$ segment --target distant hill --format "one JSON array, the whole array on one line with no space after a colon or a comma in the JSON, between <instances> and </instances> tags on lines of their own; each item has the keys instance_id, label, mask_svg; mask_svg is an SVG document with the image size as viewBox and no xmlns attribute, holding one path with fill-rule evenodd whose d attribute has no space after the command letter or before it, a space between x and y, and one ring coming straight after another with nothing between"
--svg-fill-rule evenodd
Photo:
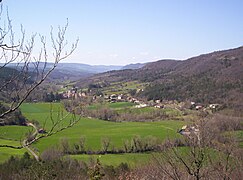
<instances>
[{"instance_id":1,"label":"distant hill","mask_svg":"<svg viewBox=\"0 0 243 180\"><path fill-rule=\"evenodd\" d=\"M143 67L144 65L145 67L145 63L138 63L134 64L129 64L122 67L121 70L128 69L138 69Z\"/></svg>"},{"instance_id":2,"label":"distant hill","mask_svg":"<svg viewBox=\"0 0 243 180\"><path fill-rule=\"evenodd\" d=\"M61 80L59 81L68 80L79 80L77 79L88 77L95 74L109 71L114 70L118 70L122 68L122 66L95 65L91 65L78 63L59 63L55 70L52 72L48 78L48 80ZM40 62L39 67L39 69L41 69L45 66L47 70L53 67L53 63L49 63L45 64L44 62ZM12 63L7 66L15 69L17 65L16 63ZM35 67L34 64L30 64L29 67L29 68L31 72L34 68ZM22 67L24 65L22 64L18 64L18 68ZM1 67L1 63L0 65Z\"/></svg>"},{"instance_id":3,"label":"distant hill","mask_svg":"<svg viewBox=\"0 0 243 180\"><path fill-rule=\"evenodd\" d=\"M80 81L76 84L95 82L104 81L108 82L125 81L131 81L136 80L142 82L148 82L150 85L137 95L149 99L156 99L179 100L179 101L190 100L206 103L223 103L229 106L233 106L239 108L243 108L243 47L233 49L214 52L187 59L188 60L162 60L146 64L141 68L133 70L129 69L127 70L113 71L96 75L91 77L85 81Z\"/></svg>"},{"instance_id":4,"label":"distant hill","mask_svg":"<svg viewBox=\"0 0 243 180\"><path fill-rule=\"evenodd\" d=\"M61 79L70 80L76 80L82 78L88 77L95 74L109 71L114 70L118 70L122 68L122 66L114 66L96 65L92 65L77 63L59 63L57 67L52 73L50 76L50 78L58 80L63 80Z\"/></svg>"},{"instance_id":5,"label":"distant hill","mask_svg":"<svg viewBox=\"0 0 243 180\"><path fill-rule=\"evenodd\" d=\"M100 73L109 71L114 70L119 70L123 67L121 66L109 65L91 65L79 63L59 63L57 67L57 69L68 69L66 68L73 69L83 71L89 72L92 73Z\"/></svg>"}]
</instances>

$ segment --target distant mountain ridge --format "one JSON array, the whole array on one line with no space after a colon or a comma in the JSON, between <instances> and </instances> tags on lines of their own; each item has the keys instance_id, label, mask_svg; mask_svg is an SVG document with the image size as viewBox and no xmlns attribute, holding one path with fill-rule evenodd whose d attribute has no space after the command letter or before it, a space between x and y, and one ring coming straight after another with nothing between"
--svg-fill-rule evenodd
<instances>
[{"instance_id":1,"label":"distant mountain ridge","mask_svg":"<svg viewBox=\"0 0 243 180\"><path fill-rule=\"evenodd\" d=\"M143 67L147 64L145 63L136 63L134 64L129 64L122 67L121 70L130 69L138 69Z\"/></svg>"},{"instance_id":2,"label":"distant mountain ridge","mask_svg":"<svg viewBox=\"0 0 243 180\"><path fill-rule=\"evenodd\" d=\"M62 63L60 62L55 69L48 78L50 80L77 80L79 79L88 77L98 73L101 73L109 71L124 69L130 68L130 65L123 66L113 65L91 65L79 63ZM41 69L46 66L46 70L50 69L53 65L53 63L47 62L49 63L40 62L39 64L39 68ZM16 66L20 67L24 65L25 64L20 64L12 63L7 66L11 68L16 68ZM142 67L142 63L138 65L132 65L134 69L138 69L136 68ZM34 68L35 68L34 64L30 64L29 66L30 70Z\"/></svg>"}]
</instances>

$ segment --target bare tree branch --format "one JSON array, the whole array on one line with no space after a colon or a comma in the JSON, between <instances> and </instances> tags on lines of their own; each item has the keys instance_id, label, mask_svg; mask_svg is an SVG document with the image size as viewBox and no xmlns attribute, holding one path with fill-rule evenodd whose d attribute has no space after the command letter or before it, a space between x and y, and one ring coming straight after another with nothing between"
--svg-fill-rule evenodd
<instances>
[{"instance_id":1,"label":"bare tree branch","mask_svg":"<svg viewBox=\"0 0 243 180\"><path fill-rule=\"evenodd\" d=\"M78 118L75 114L74 115L75 111L74 109L71 113L67 113L64 117L60 118L57 117L55 121L52 114L51 113L50 120L52 120L53 124L51 127L51 129L45 134L38 134L38 132L34 132L34 133L30 135L35 137L33 139L29 141L26 138L23 142L22 141L20 146L16 146L3 144L0 144L0 147L3 147L15 149L21 149L27 147L43 138L45 138L53 135L58 133L75 125L79 121L81 117L79 115ZM72 116L69 123L66 125L60 128L56 128L58 124L59 125L66 120L70 115ZM37 129L36 126L35 129ZM62 112L57 112L60 113ZM32 126L34 126L33 124Z\"/></svg>"},{"instance_id":2,"label":"bare tree branch","mask_svg":"<svg viewBox=\"0 0 243 180\"><path fill-rule=\"evenodd\" d=\"M59 27L56 39L52 28L50 33L52 45L54 52L54 62L53 66L49 69L46 68L48 58L46 42L46 38L44 36L40 36L40 40L42 45L42 48L39 54L38 58L31 56L34 46L36 36L34 35L31 37L30 42L24 45L25 33L21 26L22 38L19 45L11 45L3 44L4 39L7 35L3 31L4 36L2 36L3 39L0 43L0 49L2 49L3 56L5 60L1 68L3 68L12 63L17 61L17 67L19 67L21 62L23 66L20 70L18 74L12 76L8 81L4 82L0 89L0 93L9 93L15 100L10 103L11 104L8 110L0 114L0 122L3 121L3 117L19 108L20 106L27 98L50 74L57 66L60 61L70 56L74 51L77 47L78 39L72 45L69 51L63 53L64 49L67 45L67 41L65 40L65 36L68 26L68 20L66 24L63 28ZM31 63L35 67L33 72L36 77L34 83L30 84L26 82L32 78L29 75L29 70ZM9 24L9 28L7 32L12 32L12 27L11 22L12 21L8 20ZM10 44L14 44L14 37L13 33L10 33L11 40ZM40 70L40 62L44 59L44 66ZM12 86L16 87L9 92L8 86ZM9 59L6 52L10 52L11 56ZM25 45L25 51L23 48Z\"/></svg>"}]
</instances>

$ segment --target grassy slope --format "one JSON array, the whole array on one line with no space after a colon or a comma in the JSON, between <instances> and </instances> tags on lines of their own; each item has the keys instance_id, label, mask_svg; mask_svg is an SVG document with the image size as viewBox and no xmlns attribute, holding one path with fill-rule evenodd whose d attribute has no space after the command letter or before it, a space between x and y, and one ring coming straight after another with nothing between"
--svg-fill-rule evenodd
<instances>
[{"instance_id":1,"label":"grassy slope","mask_svg":"<svg viewBox=\"0 0 243 180\"><path fill-rule=\"evenodd\" d=\"M77 144L81 136L86 136L86 144L89 149L97 150L101 148L101 144L100 142L102 137L110 137L112 144L116 147L122 147L123 140L131 139L134 135L139 135L142 137L152 135L163 139L167 137L176 137L176 129L182 126L184 123L180 122L170 121L151 123L116 123L85 118L80 120L78 124L71 128L61 132L58 134L48 138L42 140L34 145L42 151L48 147L59 143L59 142L62 137L67 137L72 143L76 142Z\"/></svg>"},{"instance_id":2,"label":"grassy slope","mask_svg":"<svg viewBox=\"0 0 243 180\"><path fill-rule=\"evenodd\" d=\"M241 131L236 131L235 134L239 142L240 147L243 148L243 130L239 130Z\"/></svg>"},{"instance_id":3,"label":"grassy slope","mask_svg":"<svg viewBox=\"0 0 243 180\"><path fill-rule=\"evenodd\" d=\"M29 133L27 132L32 131L32 127L22 126L3 126L1 127L0 128L0 139L5 139L10 140L19 141L25 137L26 133Z\"/></svg>"},{"instance_id":4,"label":"grassy slope","mask_svg":"<svg viewBox=\"0 0 243 180\"><path fill-rule=\"evenodd\" d=\"M26 133L30 131L32 131L32 129L31 127L21 126L0 126L0 144L3 145L9 145L20 146L21 144L21 142L24 138ZM6 160L12 155L17 156L21 156L27 150L23 149L18 149L4 148L0 148L0 162L2 162Z\"/></svg>"},{"instance_id":5,"label":"grassy slope","mask_svg":"<svg viewBox=\"0 0 243 180\"><path fill-rule=\"evenodd\" d=\"M146 85L146 83L142 83L137 81L131 81L127 82L118 82L112 83L107 87L102 88L102 92L105 94L111 95L112 94L125 94L129 93L130 90L137 89L144 89Z\"/></svg>"},{"instance_id":6,"label":"grassy slope","mask_svg":"<svg viewBox=\"0 0 243 180\"><path fill-rule=\"evenodd\" d=\"M119 109L128 108L134 106L134 103L128 102L118 102L116 103L109 103L99 104L95 104L88 106L88 109L93 110L99 109L99 108L103 107L107 107L113 109Z\"/></svg>"},{"instance_id":7,"label":"grassy slope","mask_svg":"<svg viewBox=\"0 0 243 180\"><path fill-rule=\"evenodd\" d=\"M133 136L138 135L142 137L150 136L151 135L159 138L162 140L168 137L175 137L179 135L176 132L176 130L186 123L185 122L177 121L171 121L149 122L144 123L138 122L130 122L118 123L98 120L96 119L82 118L74 127L70 128L50 137L41 140L33 145L34 146L39 149L40 152L43 152L46 148L60 144L59 143L61 138L65 137L69 139L71 144L75 142L78 143L81 136L86 136L86 146L88 149L97 150L101 148L101 137L109 137L113 145L118 148L119 146L121 148L124 140L131 139ZM46 125L46 129L49 129L51 127L50 116L50 104L46 103L26 104L28 103L22 105L21 109L24 115L30 120L37 119L42 125L47 119ZM105 155L101 161L104 161L105 164L118 164L121 162L127 162L132 166L138 161L142 161L148 159L149 155L147 154L128 154L124 155ZM23 154L26 150L15 150L5 149L1 148L0 161L6 160L10 155L19 155ZM5 127L9 128L8 133L10 138L16 139L20 135L27 129L22 129L27 127ZM58 103L52 105L53 115L53 119L57 119L60 109L62 112L63 107ZM89 159L89 156L83 155L79 155L74 158L86 160ZM63 124L68 123L70 117L69 115ZM8 141L8 143L18 143L20 142L14 141ZM6 142L8 140L3 140L1 139L0 143ZM4 157L4 153L7 154L6 158ZM64 116L67 112L63 111ZM20 129L18 133L16 128ZM9 132L17 133L15 135Z\"/></svg>"},{"instance_id":8,"label":"grassy slope","mask_svg":"<svg viewBox=\"0 0 243 180\"><path fill-rule=\"evenodd\" d=\"M50 137L43 139L33 146L37 147L41 152L50 146L54 146L59 144L61 138L65 137L69 139L71 143L78 142L81 136L86 136L86 146L88 149L97 150L101 148L101 137L110 137L112 144L116 147L122 148L124 140L131 139L133 136L138 135L142 137L150 136L150 135L158 137L162 140L168 137L174 137L178 136L176 130L182 126L186 122L174 121L148 122L145 123L131 122L118 123L98 120L96 119L82 118L74 127L70 128ZM49 104L40 103L38 104L24 104L22 107L22 111L25 116L29 118L34 118L43 123L49 115L49 109L48 111ZM118 164L121 162L127 162L132 165L137 161L149 158L149 154L139 154L133 155L129 154L127 155L105 155L101 160L106 164ZM89 156L85 155L79 155L73 157L85 160L89 159ZM60 106L60 104L53 104L53 111L57 110ZM125 105L123 104L110 104L115 108ZM51 125L49 122L47 127Z\"/></svg>"},{"instance_id":9,"label":"grassy slope","mask_svg":"<svg viewBox=\"0 0 243 180\"><path fill-rule=\"evenodd\" d=\"M1 149L0 147L0 163L5 161L11 157L9 156L22 156L26 150L24 149L18 149L6 148L2 147ZM0 144L4 144L11 145L19 146L20 144L20 142L18 141L8 140L0 139Z\"/></svg>"},{"instance_id":10,"label":"grassy slope","mask_svg":"<svg viewBox=\"0 0 243 180\"><path fill-rule=\"evenodd\" d=\"M135 167L139 164L140 165L142 165L148 162L151 157L151 154L147 153L139 153L141 154L136 153L133 153L129 154L120 154L112 155L114 154L98 155L73 155L69 157L77 159L88 163L89 162L98 158L101 162L102 164L106 165L110 165L117 166L122 163L126 163L129 164L130 167Z\"/></svg>"}]
</instances>

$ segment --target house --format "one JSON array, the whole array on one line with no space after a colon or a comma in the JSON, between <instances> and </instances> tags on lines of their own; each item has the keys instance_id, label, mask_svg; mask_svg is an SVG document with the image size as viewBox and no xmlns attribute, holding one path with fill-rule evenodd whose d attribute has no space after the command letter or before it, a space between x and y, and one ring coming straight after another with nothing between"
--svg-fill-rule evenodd
<instances>
[{"instance_id":1,"label":"house","mask_svg":"<svg viewBox=\"0 0 243 180\"><path fill-rule=\"evenodd\" d=\"M161 103L161 100L157 99L156 101L155 99L155 103Z\"/></svg>"},{"instance_id":2,"label":"house","mask_svg":"<svg viewBox=\"0 0 243 180\"><path fill-rule=\"evenodd\" d=\"M182 135L189 135L190 133L189 129L188 129L187 125L183 126L178 132L179 133Z\"/></svg>"},{"instance_id":3,"label":"house","mask_svg":"<svg viewBox=\"0 0 243 180\"><path fill-rule=\"evenodd\" d=\"M110 100L108 100L112 103L117 102L117 97L119 97L115 94L111 94L113 95L110 95Z\"/></svg>"},{"instance_id":4,"label":"house","mask_svg":"<svg viewBox=\"0 0 243 180\"><path fill-rule=\"evenodd\" d=\"M197 110L199 110L203 109L203 106L202 105L198 105L194 108Z\"/></svg>"},{"instance_id":5,"label":"house","mask_svg":"<svg viewBox=\"0 0 243 180\"><path fill-rule=\"evenodd\" d=\"M140 104L140 101L139 100L135 100L134 103L139 104Z\"/></svg>"},{"instance_id":6,"label":"house","mask_svg":"<svg viewBox=\"0 0 243 180\"><path fill-rule=\"evenodd\" d=\"M191 102L191 105L194 106L197 104L195 102Z\"/></svg>"},{"instance_id":7,"label":"house","mask_svg":"<svg viewBox=\"0 0 243 180\"><path fill-rule=\"evenodd\" d=\"M119 94L121 95L118 95L117 99L120 100L124 99L123 98L123 94Z\"/></svg>"},{"instance_id":8,"label":"house","mask_svg":"<svg viewBox=\"0 0 243 180\"><path fill-rule=\"evenodd\" d=\"M178 132L179 133L182 135L184 135L188 136L192 134L197 135L198 135L199 131L199 129L197 125L186 125L182 127Z\"/></svg>"},{"instance_id":9,"label":"house","mask_svg":"<svg viewBox=\"0 0 243 180\"><path fill-rule=\"evenodd\" d=\"M153 107L161 109L164 108L164 105L158 105L160 104L156 105Z\"/></svg>"},{"instance_id":10,"label":"house","mask_svg":"<svg viewBox=\"0 0 243 180\"><path fill-rule=\"evenodd\" d=\"M118 96L116 94L112 94L111 96L110 94L110 99L117 99Z\"/></svg>"},{"instance_id":11,"label":"house","mask_svg":"<svg viewBox=\"0 0 243 180\"><path fill-rule=\"evenodd\" d=\"M221 105L217 104L210 104L209 107L211 109L215 109L219 107Z\"/></svg>"}]
</instances>

